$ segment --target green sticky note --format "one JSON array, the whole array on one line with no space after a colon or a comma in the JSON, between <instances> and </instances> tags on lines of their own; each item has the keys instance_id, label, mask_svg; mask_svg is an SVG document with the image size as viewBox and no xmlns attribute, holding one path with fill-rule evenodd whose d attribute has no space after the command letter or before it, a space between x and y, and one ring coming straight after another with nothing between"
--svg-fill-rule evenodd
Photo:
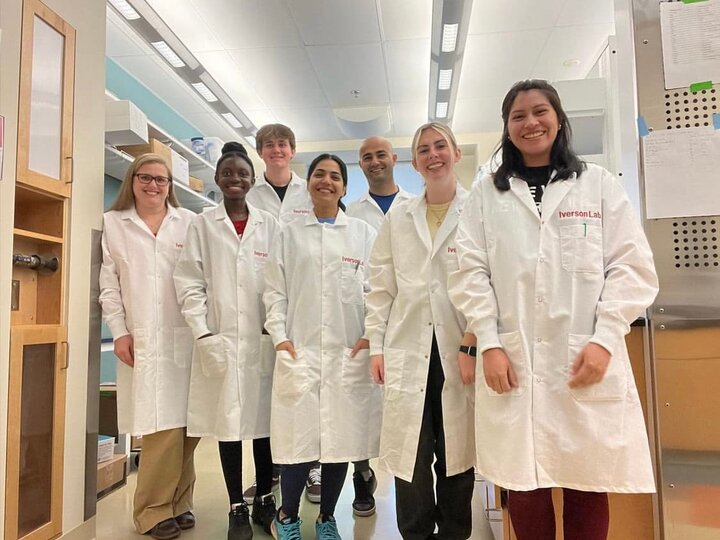
<instances>
[{"instance_id":1,"label":"green sticky note","mask_svg":"<svg viewBox=\"0 0 720 540\"><path fill-rule=\"evenodd\" d=\"M712 89L713 84L712 81L703 81L705 82L700 82L691 84L689 88L691 93L695 93L699 92L703 90L708 90Z\"/></svg>"},{"instance_id":2,"label":"green sticky note","mask_svg":"<svg viewBox=\"0 0 720 540\"><path fill-rule=\"evenodd\" d=\"M696 3L704 1L707 1L705 0L682 0L682 2L688 4L692 3Z\"/></svg>"}]
</instances>

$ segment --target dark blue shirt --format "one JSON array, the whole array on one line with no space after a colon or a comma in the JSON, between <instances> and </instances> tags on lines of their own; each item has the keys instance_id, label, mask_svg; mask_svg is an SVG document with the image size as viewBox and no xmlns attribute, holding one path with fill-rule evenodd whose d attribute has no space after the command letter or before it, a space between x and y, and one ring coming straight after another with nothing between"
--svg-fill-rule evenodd
<instances>
[{"instance_id":1,"label":"dark blue shirt","mask_svg":"<svg viewBox=\"0 0 720 540\"><path fill-rule=\"evenodd\" d=\"M386 214L390 208L394 199L399 191L389 195L376 195L370 192L369 194L378 205L384 214Z\"/></svg>"}]
</instances>

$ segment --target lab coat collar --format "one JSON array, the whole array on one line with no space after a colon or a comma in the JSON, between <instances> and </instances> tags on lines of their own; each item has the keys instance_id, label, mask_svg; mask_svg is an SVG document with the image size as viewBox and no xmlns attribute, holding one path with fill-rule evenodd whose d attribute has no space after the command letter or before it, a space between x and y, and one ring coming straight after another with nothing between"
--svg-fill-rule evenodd
<instances>
[{"instance_id":1,"label":"lab coat collar","mask_svg":"<svg viewBox=\"0 0 720 540\"><path fill-rule=\"evenodd\" d=\"M264 221L262 214L259 210L247 202L248 212L248 222L244 234L242 235L242 239L249 237L256 228L258 224ZM234 226L226 211L224 204L220 203L218 206L211 210L212 218L217 221L224 221L227 227L236 237L238 236Z\"/></svg>"},{"instance_id":2,"label":"lab coat collar","mask_svg":"<svg viewBox=\"0 0 720 540\"><path fill-rule=\"evenodd\" d=\"M550 218L567 194L575 185L577 181L577 176L575 172L567 180L559 180L548 184L543 196L542 212L546 222Z\"/></svg>"},{"instance_id":3,"label":"lab coat collar","mask_svg":"<svg viewBox=\"0 0 720 540\"><path fill-rule=\"evenodd\" d=\"M134 223L139 227L147 232L147 233L152 235L152 233L146 224L138 214L134 205L131 208L120 211L120 218L123 220L128 220ZM177 209L171 205L167 205L167 212L163 221L168 220L174 220L179 218L179 213Z\"/></svg>"},{"instance_id":4,"label":"lab coat collar","mask_svg":"<svg viewBox=\"0 0 720 540\"><path fill-rule=\"evenodd\" d=\"M338 213L335 221L334 226L339 227L343 227L347 226L348 222L348 218L346 214L341 210L343 209L338 209ZM316 225L321 225L314 213L314 210L310 209L312 210L305 216L305 220L304 224L307 226Z\"/></svg>"},{"instance_id":5,"label":"lab coat collar","mask_svg":"<svg viewBox=\"0 0 720 540\"><path fill-rule=\"evenodd\" d=\"M288 184L288 188L291 186L297 186L306 187L306 183L304 179L300 178L294 171L291 171L291 178ZM256 181L254 187L265 186L269 189L273 189L269 182L265 179L265 174L264 172L256 178Z\"/></svg>"},{"instance_id":6,"label":"lab coat collar","mask_svg":"<svg viewBox=\"0 0 720 540\"><path fill-rule=\"evenodd\" d=\"M405 191L402 187L398 186L398 191L391 205L391 207L405 200L409 199L413 197L409 192ZM360 202L364 202L366 201L371 204L379 210L381 210L375 199L371 196L369 191L367 191L357 200Z\"/></svg>"},{"instance_id":7,"label":"lab coat collar","mask_svg":"<svg viewBox=\"0 0 720 540\"><path fill-rule=\"evenodd\" d=\"M469 193L462 186L458 184L456 189L456 193L447 212L446 216L436 234L433 245L431 257L435 256L439 248L444 244L447 239L456 229L463 204Z\"/></svg>"},{"instance_id":8,"label":"lab coat collar","mask_svg":"<svg viewBox=\"0 0 720 540\"><path fill-rule=\"evenodd\" d=\"M420 239L428 252L432 252L432 241L427 223L426 212L427 214L427 207L425 197L425 191L422 194L416 197L409 202L406 207L406 213L411 215L414 225Z\"/></svg>"}]
</instances>

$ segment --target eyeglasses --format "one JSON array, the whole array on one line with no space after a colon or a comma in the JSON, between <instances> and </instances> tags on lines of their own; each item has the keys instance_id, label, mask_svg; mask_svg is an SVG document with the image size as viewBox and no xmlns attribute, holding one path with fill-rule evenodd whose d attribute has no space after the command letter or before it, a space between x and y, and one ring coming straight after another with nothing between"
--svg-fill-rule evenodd
<instances>
[{"instance_id":1,"label":"eyeglasses","mask_svg":"<svg viewBox=\"0 0 720 540\"><path fill-rule=\"evenodd\" d=\"M134 176L138 179L140 183L145 184L150 184L154 180L157 186L162 187L167 185L171 182L171 178L164 176L155 176L147 174L135 174Z\"/></svg>"}]
</instances>

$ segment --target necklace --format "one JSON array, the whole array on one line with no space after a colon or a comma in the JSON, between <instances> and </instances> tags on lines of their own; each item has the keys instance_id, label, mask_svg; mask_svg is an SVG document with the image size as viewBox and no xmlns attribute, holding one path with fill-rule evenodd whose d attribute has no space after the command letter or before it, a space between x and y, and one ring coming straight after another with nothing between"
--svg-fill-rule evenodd
<instances>
[{"instance_id":1,"label":"necklace","mask_svg":"<svg viewBox=\"0 0 720 540\"><path fill-rule=\"evenodd\" d=\"M435 223L437 227L441 226L447 214L448 208L449 210L450 202L445 204L433 205L427 205L427 210L431 218L435 220Z\"/></svg>"}]
</instances>

